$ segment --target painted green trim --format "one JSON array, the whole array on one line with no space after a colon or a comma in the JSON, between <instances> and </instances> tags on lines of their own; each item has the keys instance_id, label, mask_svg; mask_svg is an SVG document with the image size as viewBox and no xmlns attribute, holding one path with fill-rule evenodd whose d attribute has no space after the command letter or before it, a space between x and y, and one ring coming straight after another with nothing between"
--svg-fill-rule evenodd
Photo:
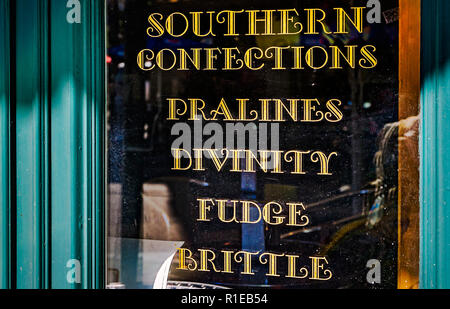
<instances>
[{"instance_id":1,"label":"painted green trim","mask_svg":"<svg viewBox=\"0 0 450 309\"><path fill-rule=\"evenodd\" d=\"M104 155L105 75L104 1L95 0L81 0L81 24L69 24L66 20L67 10L65 1L51 0L51 95L52 99L51 110L51 148L52 164L51 168L52 258L52 288L101 288L104 284L104 243L105 239L104 226ZM69 283L66 279L66 263L73 258L81 262L81 283Z\"/></svg>"},{"instance_id":2,"label":"painted green trim","mask_svg":"<svg viewBox=\"0 0 450 309\"><path fill-rule=\"evenodd\" d=\"M5 289L10 287L10 198L10 172L9 168L10 164L9 160L10 154L9 140L10 132L9 128L10 118L10 57L9 53L10 49L9 38L9 0L0 1L0 33L2 34L0 38L0 71L0 289Z\"/></svg>"},{"instance_id":3,"label":"painted green trim","mask_svg":"<svg viewBox=\"0 0 450 309\"><path fill-rule=\"evenodd\" d=\"M47 39L48 27L46 22L48 10L47 1L41 0L16 0L16 132L17 194L17 288L48 288L49 240L48 212L49 208L48 191L48 120L48 60Z\"/></svg>"},{"instance_id":4,"label":"painted green trim","mask_svg":"<svg viewBox=\"0 0 450 309\"><path fill-rule=\"evenodd\" d=\"M105 228L104 223L105 149L104 127L105 107L105 46L104 1L94 0L81 0L81 24L69 23L66 17L71 8L67 8L67 1L55 0L16 0L16 98L16 102L17 218L17 288L50 288L67 289L104 287L105 264L104 259ZM75 275L76 262L80 262L80 276Z\"/></svg>"},{"instance_id":5,"label":"painted green trim","mask_svg":"<svg viewBox=\"0 0 450 309\"><path fill-rule=\"evenodd\" d=\"M450 20L447 15L450 10L450 0L430 0L422 2L422 80L421 99L422 113L421 136L421 238L420 283L421 288L450 288L450 179L449 175L450 171L450 56Z\"/></svg>"}]
</instances>

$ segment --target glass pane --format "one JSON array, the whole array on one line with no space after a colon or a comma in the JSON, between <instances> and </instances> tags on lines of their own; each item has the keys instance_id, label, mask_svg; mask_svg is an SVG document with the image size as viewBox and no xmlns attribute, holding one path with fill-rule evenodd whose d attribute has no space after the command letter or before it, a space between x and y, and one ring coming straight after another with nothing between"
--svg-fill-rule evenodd
<instances>
[{"instance_id":1,"label":"glass pane","mask_svg":"<svg viewBox=\"0 0 450 309\"><path fill-rule=\"evenodd\" d=\"M152 1L108 0L108 283L111 288L226 288L253 287L286 288L382 288L413 287L416 281L418 234L418 174L410 171L418 166L417 136L417 99L412 86L401 86L401 78L416 79L415 69L405 73L401 68L415 68L398 60L402 50L398 0L376 1L327 0L274 2L263 0L216 1L202 0L162 0ZM405 54L403 59L412 59L415 51ZM404 6L403 15L415 9ZM401 94L409 92L410 96L406 100Z\"/></svg>"}]
</instances>

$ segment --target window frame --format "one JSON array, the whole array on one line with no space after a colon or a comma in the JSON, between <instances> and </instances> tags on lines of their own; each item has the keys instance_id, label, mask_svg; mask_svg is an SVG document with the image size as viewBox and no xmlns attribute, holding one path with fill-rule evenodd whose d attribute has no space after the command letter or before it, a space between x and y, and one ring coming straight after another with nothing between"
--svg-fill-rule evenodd
<instances>
[{"instance_id":1,"label":"window frame","mask_svg":"<svg viewBox=\"0 0 450 309\"><path fill-rule=\"evenodd\" d=\"M56 0L3 0L0 4L0 55L0 67L8 69L0 71L0 142L2 149L0 156L0 288L105 288L106 196L106 87L105 38L106 0L81 0L81 24L69 24L66 19L67 12L66 1ZM450 208L443 206L450 203L450 178L446 177L450 168L448 157L450 150L450 107L444 103L450 99L450 65L442 65L442 60L450 54L448 39L450 27L445 28L445 12L450 12L450 3L446 0L422 1L421 18L421 97L420 174L420 288L450 288L450 238L450 212ZM80 261L80 282L72 282L66 278L74 260Z\"/></svg>"}]
</instances>

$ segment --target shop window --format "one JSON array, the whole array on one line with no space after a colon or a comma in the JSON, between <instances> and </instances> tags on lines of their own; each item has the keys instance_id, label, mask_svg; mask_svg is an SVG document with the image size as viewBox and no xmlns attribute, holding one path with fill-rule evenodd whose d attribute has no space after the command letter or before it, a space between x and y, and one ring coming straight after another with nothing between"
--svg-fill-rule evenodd
<instances>
[{"instance_id":1,"label":"shop window","mask_svg":"<svg viewBox=\"0 0 450 309\"><path fill-rule=\"evenodd\" d=\"M378 1L256 1L163 0L153 1L109 0L107 13L108 111L108 287L115 288L229 288L252 287L291 288L417 288L419 255L418 145L419 49L415 44L420 41L419 1L392 0Z\"/></svg>"}]
</instances>

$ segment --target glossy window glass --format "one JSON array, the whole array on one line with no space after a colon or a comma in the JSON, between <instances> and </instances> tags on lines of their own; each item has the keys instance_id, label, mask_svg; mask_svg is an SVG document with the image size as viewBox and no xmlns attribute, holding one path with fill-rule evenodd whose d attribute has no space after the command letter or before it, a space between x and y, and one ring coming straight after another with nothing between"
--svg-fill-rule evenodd
<instances>
[{"instance_id":1,"label":"glossy window glass","mask_svg":"<svg viewBox=\"0 0 450 309\"><path fill-rule=\"evenodd\" d=\"M406 287L414 287L417 279L418 251L418 201L417 96L413 93L405 100L400 80L417 78L414 72L402 73L409 63L402 63L402 35L417 35L407 31L402 34L399 9L406 13L414 9L395 0L374 1L328 0L301 1L229 0L224 1L194 0L108 0L108 283L111 288L227 288L252 287L285 288L397 288L405 276Z\"/></svg>"}]
</instances>

